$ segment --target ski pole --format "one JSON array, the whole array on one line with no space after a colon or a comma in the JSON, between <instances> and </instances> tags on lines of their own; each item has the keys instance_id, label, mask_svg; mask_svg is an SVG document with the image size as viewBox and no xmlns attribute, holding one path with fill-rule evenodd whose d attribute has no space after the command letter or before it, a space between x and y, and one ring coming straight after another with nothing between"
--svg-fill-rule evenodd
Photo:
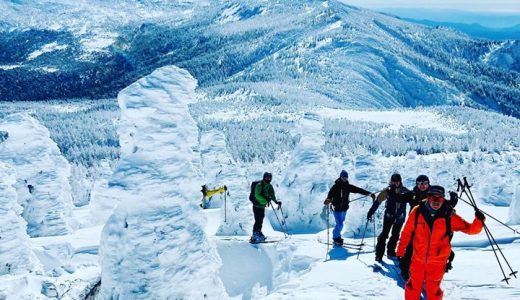
<instances>
[{"instance_id":1,"label":"ski pole","mask_svg":"<svg viewBox=\"0 0 520 300\"><path fill-rule=\"evenodd\" d=\"M362 245L363 245L366 232L368 225L369 220L367 218L366 223L363 233L362 240L360 244L361 245ZM361 246L360 247L358 251L357 258L358 260L359 258L360 253L361 249Z\"/></svg>"},{"instance_id":2,"label":"ski pole","mask_svg":"<svg viewBox=\"0 0 520 300\"><path fill-rule=\"evenodd\" d=\"M374 245L374 252L376 248L376 225L375 220L373 221L374 229L373 239Z\"/></svg>"},{"instance_id":3,"label":"ski pole","mask_svg":"<svg viewBox=\"0 0 520 300\"><path fill-rule=\"evenodd\" d=\"M274 208L272 204L271 203L271 207L279 224L285 237L287 237L287 234L284 229L280 221L280 219L279 219L275 209Z\"/></svg>"},{"instance_id":4,"label":"ski pole","mask_svg":"<svg viewBox=\"0 0 520 300\"><path fill-rule=\"evenodd\" d=\"M509 275L513 275L516 278L517 271L513 270L509 263L492 234L486 223L483 222L483 226L487 237L489 241L493 251L504 277L503 281L509 284L508 280L511 279L506 276L501 263L498 256L496 252L498 249L498 251L509 268L511 272ZM477 206L466 177L463 177L464 181L463 185L458 178L458 183L462 188L462 192L464 192L469 199L469 201L475 210L475 212L479 210Z\"/></svg>"},{"instance_id":5,"label":"ski pole","mask_svg":"<svg viewBox=\"0 0 520 300\"><path fill-rule=\"evenodd\" d=\"M283 210L282 206L280 204L279 209L281 213L282 219L282 223L285 228L285 232L288 234L289 234L288 232L288 228L285 220L286 218L284 213Z\"/></svg>"},{"instance_id":6,"label":"ski pole","mask_svg":"<svg viewBox=\"0 0 520 300\"><path fill-rule=\"evenodd\" d=\"M349 201L349 203L352 202L360 200L367 197L371 195L372 193L371 194L362 196L355 199ZM385 190L385 189L378 191L373 194L377 194Z\"/></svg>"},{"instance_id":7,"label":"ski pole","mask_svg":"<svg viewBox=\"0 0 520 300\"><path fill-rule=\"evenodd\" d=\"M327 261L327 259L329 252L330 238L329 234L330 228L329 222L330 214L330 207L327 203L327 250L326 254L325 261Z\"/></svg>"},{"instance_id":8,"label":"ski pole","mask_svg":"<svg viewBox=\"0 0 520 300\"><path fill-rule=\"evenodd\" d=\"M514 271L503 253L494 237L491 232L486 223L484 223L484 228L488 237L488 239L494 243L497 249L500 253L503 259L509 268L511 272L509 275L511 276L512 275L516 278L517 271ZM467 191L471 197L473 201L475 210L479 210L474 199L468 183L466 177L464 177L464 184L467 188ZM507 284L509 282L504 278L504 279L505 280ZM465 194L468 195L468 193ZM506 277L505 275L503 276Z\"/></svg>"},{"instance_id":9,"label":"ski pole","mask_svg":"<svg viewBox=\"0 0 520 300\"><path fill-rule=\"evenodd\" d=\"M227 196L227 190L224 194L224 203L225 209L224 214L225 212L225 218L224 222L227 223L227 199L226 194Z\"/></svg>"},{"instance_id":10,"label":"ski pole","mask_svg":"<svg viewBox=\"0 0 520 300\"><path fill-rule=\"evenodd\" d=\"M519 234L520 234L520 232L504 223L494 217L488 213L480 209L479 209L482 213L494 220L500 224L513 231L514 233ZM459 197L459 199L466 203L467 204L471 206L474 206L466 200Z\"/></svg>"}]
</instances>

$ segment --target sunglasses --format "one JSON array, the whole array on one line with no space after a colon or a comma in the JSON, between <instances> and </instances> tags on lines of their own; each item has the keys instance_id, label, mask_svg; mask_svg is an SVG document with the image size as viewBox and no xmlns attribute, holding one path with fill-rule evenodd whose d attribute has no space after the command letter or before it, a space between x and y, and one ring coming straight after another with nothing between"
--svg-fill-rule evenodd
<instances>
[{"instance_id":1,"label":"sunglasses","mask_svg":"<svg viewBox=\"0 0 520 300\"><path fill-rule=\"evenodd\" d=\"M416 185L427 185L430 183L427 181L422 181L420 182L416 182Z\"/></svg>"},{"instance_id":2,"label":"sunglasses","mask_svg":"<svg viewBox=\"0 0 520 300\"><path fill-rule=\"evenodd\" d=\"M432 201L442 202L446 199L442 196L429 195L428 198L428 199Z\"/></svg>"}]
</instances>

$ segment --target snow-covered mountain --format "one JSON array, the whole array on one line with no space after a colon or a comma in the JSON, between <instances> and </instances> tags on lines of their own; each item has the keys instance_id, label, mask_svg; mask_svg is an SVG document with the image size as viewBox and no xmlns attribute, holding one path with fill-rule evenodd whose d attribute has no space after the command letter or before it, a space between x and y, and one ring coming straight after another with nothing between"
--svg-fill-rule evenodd
<instances>
[{"instance_id":1,"label":"snow-covered mountain","mask_svg":"<svg viewBox=\"0 0 520 300\"><path fill-rule=\"evenodd\" d=\"M185 68L198 79L200 87L215 95L246 89L288 105L302 105L300 98L292 95L310 95L317 102L331 106L346 105L360 108L405 107L439 104L461 104L489 108L518 116L519 83L518 55L509 55L506 62L485 59L501 43L474 40L460 33L441 28L433 28L406 22L393 17L345 5L335 1L298 1L294 0L272 1L159 1L91 2L41 1L3 1L1 9L5 13L0 41L0 100L29 100L82 97L98 98L115 94L124 87L160 66L172 64Z\"/></svg>"}]
</instances>

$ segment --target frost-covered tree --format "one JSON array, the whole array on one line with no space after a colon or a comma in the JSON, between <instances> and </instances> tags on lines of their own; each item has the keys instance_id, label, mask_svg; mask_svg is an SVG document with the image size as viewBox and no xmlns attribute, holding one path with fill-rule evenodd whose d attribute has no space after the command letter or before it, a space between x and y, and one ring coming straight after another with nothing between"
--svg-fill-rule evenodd
<instances>
[{"instance_id":1,"label":"frost-covered tree","mask_svg":"<svg viewBox=\"0 0 520 300\"><path fill-rule=\"evenodd\" d=\"M120 203L103 229L100 251L102 270L101 298L139 299L224 298L226 294L222 283L217 275L220 261L212 244L207 240L203 229L205 221L200 212L200 156L196 151L199 147L197 126L190 114L187 105L193 102L196 81L187 71L174 67L165 67L138 81L121 92L118 97L122 113L118 131L121 144L121 160L109 184L117 193ZM197 282L197 289L193 288L193 282Z\"/></svg>"},{"instance_id":2,"label":"frost-covered tree","mask_svg":"<svg viewBox=\"0 0 520 300\"><path fill-rule=\"evenodd\" d=\"M69 182L70 166L66 159L62 156L56 144L50 138L49 131L35 119L25 114L12 114L0 120L0 130L8 132L9 136L4 142L0 143L0 160L13 166L17 176L16 189L18 196L18 201L23 207L22 217L27 221L27 232L31 237L61 235L70 233L75 225L75 220L72 219L72 203L71 190Z\"/></svg>"},{"instance_id":3,"label":"frost-covered tree","mask_svg":"<svg viewBox=\"0 0 520 300\"><path fill-rule=\"evenodd\" d=\"M40 271L42 268L37 258L31 249L26 229L27 224L21 216L23 209L17 202L17 195L15 187L16 181L16 174L13 168L7 164L0 162L0 236L1 240L0 247L0 276L8 274L13 274Z\"/></svg>"}]
</instances>

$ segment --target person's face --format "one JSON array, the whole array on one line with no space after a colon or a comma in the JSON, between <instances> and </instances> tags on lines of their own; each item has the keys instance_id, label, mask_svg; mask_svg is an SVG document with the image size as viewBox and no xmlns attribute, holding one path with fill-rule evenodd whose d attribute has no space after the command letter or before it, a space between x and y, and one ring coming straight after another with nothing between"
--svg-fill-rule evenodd
<instances>
[{"instance_id":1,"label":"person's face","mask_svg":"<svg viewBox=\"0 0 520 300\"><path fill-rule=\"evenodd\" d=\"M391 181L390 184L391 186L398 187L401 185L401 181Z\"/></svg>"},{"instance_id":2,"label":"person's face","mask_svg":"<svg viewBox=\"0 0 520 300\"><path fill-rule=\"evenodd\" d=\"M428 200L431 208L435 210L437 210L441 207L445 200L443 196L441 195L428 195Z\"/></svg>"},{"instance_id":3,"label":"person's face","mask_svg":"<svg viewBox=\"0 0 520 300\"><path fill-rule=\"evenodd\" d=\"M266 183L270 183L272 179L272 177L265 177L264 180Z\"/></svg>"},{"instance_id":4,"label":"person's face","mask_svg":"<svg viewBox=\"0 0 520 300\"><path fill-rule=\"evenodd\" d=\"M341 176L340 178L342 182L347 182L348 181L348 177L344 176Z\"/></svg>"},{"instance_id":5,"label":"person's face","mask_svg":"<svg viewBox=\"0 0 520 300\"><path fill-rule=\"evenodd\" d=\"M419 181L421 182L416 182L416 184L417 188L421 191L425 191L430 188L428 187L430 186L428 181Z\"/></svg>"}]
</instances>

